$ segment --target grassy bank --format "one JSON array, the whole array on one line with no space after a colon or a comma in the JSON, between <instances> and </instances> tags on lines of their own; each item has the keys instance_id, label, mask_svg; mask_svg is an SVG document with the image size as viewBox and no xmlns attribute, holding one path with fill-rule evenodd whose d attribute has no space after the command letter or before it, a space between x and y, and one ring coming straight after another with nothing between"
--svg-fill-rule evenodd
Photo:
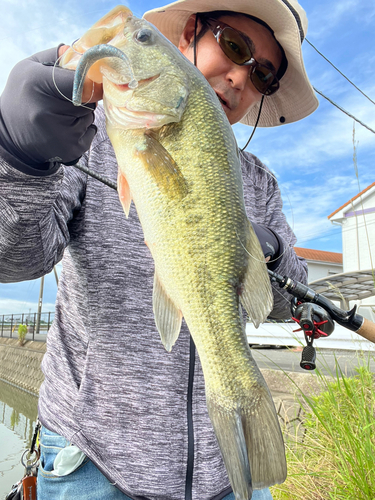
<instances>
[{"instance_id":1,"label":"grassy bank","mask_svg":"<svg viewBox=\"0 0 375 500\"><path fill-rule=\"evenodd\" d=\"M319 396L312 397L300 396L302 404L307 408L303 423L305 431L302 439L290 439L286 442L288 469L288 477L285 484L271 488L274 500L375 500L375 392L374 375L369 369L368 365L362 361L357 370L357 376L347 378L338 369L333 381L326 379L318 373L319 382L325 387Z\"/></svg>"}]
</instances>

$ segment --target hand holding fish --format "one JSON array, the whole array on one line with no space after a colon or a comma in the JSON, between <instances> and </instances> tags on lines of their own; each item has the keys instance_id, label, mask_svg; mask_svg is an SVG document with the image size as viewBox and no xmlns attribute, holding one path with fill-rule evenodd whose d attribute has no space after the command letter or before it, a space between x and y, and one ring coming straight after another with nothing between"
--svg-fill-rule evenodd
<instances>
[{"instance_id":1,"label":"hand holding fish","mask_svg":"<svg viewBox=\"0 0 375 500\"><path fill-rule=\"evenodd\" d=\"M57 162L68 163L74 162L88 150L96 133L96 128L93 124L95 104L89 104L76 108L71 102L74 73L61 68L56 65L58 58L58 51L56 47L38 53L18 63L11 72L1 98L0 118L0 131L1 145L18 161L29 166L44 170L50 168L51 163Z\"/></svg>"}]
</instances>

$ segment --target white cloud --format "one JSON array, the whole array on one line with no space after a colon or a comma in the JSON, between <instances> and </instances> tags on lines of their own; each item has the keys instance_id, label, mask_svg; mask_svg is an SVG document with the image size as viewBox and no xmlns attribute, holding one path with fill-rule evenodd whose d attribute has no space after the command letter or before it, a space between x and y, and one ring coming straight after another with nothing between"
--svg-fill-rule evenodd
<instances>
[{"instance_id":1,"label":"white cloud","mask_svg":"<svg viewBox=\"0 0 375 500\"><path fill-rule=\"evenodd\" d=\"M2 20L2 30L0 36L0 92L2 92L9 72L17 62L37 52L56 46L61 43L69 44L84 34L90 26L118 4L114 1L98 2L83 1L78 3L72 0L67 0L62 4L54 0L23 0L15 2L11 0L3 0L1 12Z\"/></svg>"},{"instance_id":2,"label":"white cloud","mask_svg":"<svg viewBox=\"0 0 375 500\"><path fill-rule=\"evenodd\" d=\"M29 310L31 314L37 312L38 304L37 302L21 301L14 299L6 299L0 298L0 322L2 319L2 315L15 314L29 314ZM42 313L47 312L53 312L55 308L55 303L43 303L42 309Z\"/></svg>"},{"instance_id":3,"label":"white cloud","mask_svg":"<svg viewBox=\"0 0 375 500\"><path fill-rule=\"evenodd\" d=\"M334 227L327 217L342 204L337 200L343 200L347 201L358 192L358 186L355 179L349 179L344 176L339 175L331 177L329 186L325 187L321 185L309 186L304 186L301 179L295 179L281 185L281 192L288 192L292 203L292 208L286 202L284 205L284 211L298 239L297 245L319 238L326 235L341 235L341 229L335 225Z\"/></svg>"},{"instance_id":4,"label":"white cloud","mask_svg":"<svg viewBox=\"0 0 375 500\"><path fill-rule=\"evenodd\" d=\"M345 22L349 21L353 22L358 21L365 23L367 19L373 17L375 9L372 0L340 0L332 1L323 4L312 2L313 6L311 9L308 9L309 5L307 5L309 23L308 32L308 37L323 40L333 34L338 27L342 27Z\"/></svg>"},{"instance_id":5,"label":"white cloud","mask_svg":"<svg viewBox=\"0 0 375 500\"><path fill-rule=\"evenodd\" d=\"M38 307L38 301L41 289L41 279L37 279L14 283L0 283L0 322L1 320L1 315L5 314L28 313L30 308L32 314L36 312ZM45 276L43 289L42 302L42 312L50 312L54 311L54 303L57 291L57 286L54 271ZM61 263L56 265L57 274L59 275L62 268Z\"/></svg>"}]
</instances>

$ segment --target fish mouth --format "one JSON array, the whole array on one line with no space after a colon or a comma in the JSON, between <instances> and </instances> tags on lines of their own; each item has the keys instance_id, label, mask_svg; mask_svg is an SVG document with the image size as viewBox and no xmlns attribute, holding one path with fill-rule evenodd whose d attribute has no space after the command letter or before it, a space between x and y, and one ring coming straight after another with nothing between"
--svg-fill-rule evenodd
<instances>
[{"instance_id":1,"label":"fish mouth","mask_svg":"<svg viewBox=\"0 0 375 500\"><path fill-rule=\"evenodd\" d=\"M124 92L130 90L134 90L134 88L131 84L131 82L123 83L114 81L114 79L107 76L106 76L108 81L117 89L122 92ZM139 89L144 86L145 86L160 77L160 74L159 74L137 81L138 84L136 88Z\"/></svg>"}]
</instances>

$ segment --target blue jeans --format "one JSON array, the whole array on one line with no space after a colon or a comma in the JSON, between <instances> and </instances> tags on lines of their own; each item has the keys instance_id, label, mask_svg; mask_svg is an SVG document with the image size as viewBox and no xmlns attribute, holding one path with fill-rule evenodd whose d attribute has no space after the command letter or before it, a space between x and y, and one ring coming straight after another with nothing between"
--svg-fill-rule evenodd
<instances>
[{"instance_id":1,"label":"blue jeans","mask_svg":"<svg viewBox=\"0 0 375 500\"><path fill-rule=\"evenodd\" d=\"M66 439L42 426L40 437L40 445L41 453L37 484L37 500L132 500L114 486L108 480L90 460L86 457L76 470L66 476L57 477L51 472L54 468L54 460L59 451L70 444ZM272 500L272 496L268 488L261 490L257 490L253 492L252 500ZM235 500L234 494L232 492L222 500Z\"/></svg>"}]
</instances>

